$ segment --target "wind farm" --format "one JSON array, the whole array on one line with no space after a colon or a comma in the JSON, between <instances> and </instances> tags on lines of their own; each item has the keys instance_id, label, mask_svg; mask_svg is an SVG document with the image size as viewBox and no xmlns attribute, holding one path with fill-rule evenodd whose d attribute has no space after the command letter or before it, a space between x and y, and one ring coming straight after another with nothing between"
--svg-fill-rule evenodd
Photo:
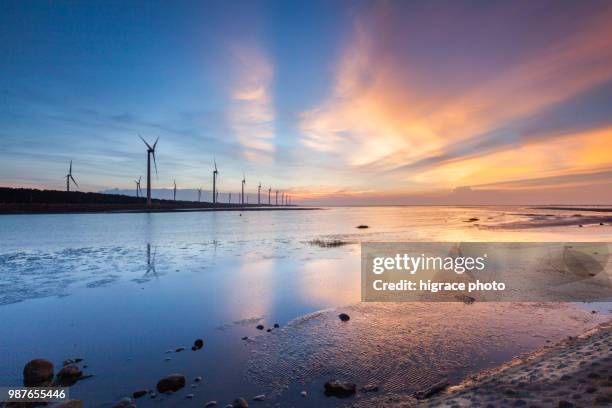
<instances>
[{"instance_id":1,"label":"wind farm","mask_svg":"<svg viewBox=\"0 0 612 408\"><path fill-rule=\"evenodd\" d=\"M159 173L156 154L158 150L159 136L152 144L139 134L138 136L146 146L146 163L142 166L146 173L146 197L142 191L142 175L132 181L136 187L132 190L107 190L100 192L91 192L79 191L79 186L73 174L73 159L69 163L68 172L64 177L66 181L65 191L55 190L0 187L0 213L37 213L104 212L155 212L178 211L239 211L297 209L306 209L311 207L296 206L292 205L286 192L276 189L274 203L271 199L272 185L268 187L268 203L262 202L261 191L263 186L262 181L258 183L256 192L248 193L246 174L243 170L236 202L232 202L232 189L228 185L226 191L227 202L220 202L219 181L220 174L215 156L213 156L213 165L210 201L202 201L205 190L202 186L192 189L182 190L178 188L176 178L172 178L172 184L169 197L154 197L153 181L159 179ZM249 202L249 194L257 194L257 199ZM178 196L191 196L194 199L182 199Z\"/></svg>"}]
</instances>

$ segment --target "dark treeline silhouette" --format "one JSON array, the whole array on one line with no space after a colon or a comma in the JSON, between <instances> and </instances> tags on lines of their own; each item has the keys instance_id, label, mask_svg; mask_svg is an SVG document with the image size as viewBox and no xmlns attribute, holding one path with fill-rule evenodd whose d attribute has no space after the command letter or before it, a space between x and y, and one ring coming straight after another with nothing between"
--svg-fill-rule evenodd
<instances>
[{"instance_id":1,"label":"dark treeline silhouette","mask_svg":"<svg viewBox=\"0 0 612 408\"><path fill-rule=\"evenodd\" d=\"M24 213L47 212L88 212L111 211L139 211L146 210L146 197L139 198L125 195L82 192L69 192L63 191L0 187L0 213ZM157 199L152 199L152 211L160 211L205 208L226 209L240 209L244 207L258 207L254 204L247 204L243 205L237 204L218 203L214 205L208 202L180 201ZM266 208L275 209L270 207Z\"/></svg>"}]
</instances>

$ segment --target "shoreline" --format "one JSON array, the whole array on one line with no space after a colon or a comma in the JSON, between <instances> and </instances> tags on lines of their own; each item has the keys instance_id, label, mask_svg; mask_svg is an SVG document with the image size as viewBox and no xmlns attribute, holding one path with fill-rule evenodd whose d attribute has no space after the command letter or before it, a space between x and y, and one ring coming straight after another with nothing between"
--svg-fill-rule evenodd
<instances>
[{"instance_id":1,"label":"shoreline","mask_svg":"<svg viewBox=\"0 0 612 408\"><path fill-rule=\"evenodd\" d=\"M188 207L166 208L89 208L67 209L48 209L26 210L4 210L0 209L0 216L5 215L21 215L54 214L115 214L158 213L198 212L215 212L226 211L235 212L258 211L291 211L314 210L320 210L323 208L317 207L301 207L281 206L261 207L257 206L249 207L240 207Z\"/></svg>"},{"instance_id":2,"label":"shoreline","mask_svg":"<svg viewBox=\"0 0 612 408\"><path fill-rule=\"evenodd\" d=\"M425 407L487 407L509 406L573 408L582 406L597 407L612 407L612 319L576 336L570 336L552 345L547 345L529 353L517 357L495 368L484 370L444 389L443 387L427 399L418 400L416 394L408 395L399 393L382 395L350 405L354 408L369 406L378 406L390 408Z\"/></svg>"}]
</instances>

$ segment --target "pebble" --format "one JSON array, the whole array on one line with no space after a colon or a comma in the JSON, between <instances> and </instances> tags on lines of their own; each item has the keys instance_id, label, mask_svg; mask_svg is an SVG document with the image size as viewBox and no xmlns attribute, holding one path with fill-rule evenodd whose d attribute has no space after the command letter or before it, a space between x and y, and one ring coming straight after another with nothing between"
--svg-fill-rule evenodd
<instances>
[{"instance_id":1,"label":"pebble","mask_svg":"<svg viewBox=\"0 0 612 408\"><path fill-rule=\"evenodd\" d=\"M200 382L204 379L200 376L198 376L194 378L194 381L196 382Z\"/></svg>"},{"instance_id":2,"label":"pebble","mask_svg":"<svg viewBox=\"0 0 612 408\"><path fill-rule=\"evenodd\" d=\"M261 330L265 329L264 328L264 326L262 325L258 325L257 324L256 329Z\"/></svg>"},{"instance_id":3,"label":"pebble","mask_svg":"<svg viewBox=\"0 0 612 408\"><path fill-rule=\"evenodd\" d=\"M191 393L184 396L186 397L184 398L188 399L192 399L194 398L194 394Z\"/></svg>"},{"instance_id":4,"label":"pebble","mask_svg":"<svg viewBox=\"0 0 612 408\"><path fill-rule=\"evenodd\" d=\"M307 391L303 390L303 392L302 390L300 394L302 397L306 397L307 395Z\"/></svg>"},{"instance_id":5,"label":"pebble","mask_svg":"<svg viewBox=\"0 0 612 408\"><path fill-rule=\"evenodd\" d=\"M338 316L341 321L345 322L350 320L350 316L349 315L345 313L342 313L338 315Z\"/></svg>"},{"instance_id":6,"label":"pebble","mask_svg":"<svg viewBox=\"0 0 612 408\"><path fill-rule=\"evenodd\" d=\"M263 394L259 395L258 395L254 397L253 398L254 401L264 401L266 398L267 397Z\"/></svg>"},{"instance_id":7,"label":"pebble","mask_svg":"<svg viewBox=\"0 0 612 408\"><path fill-rule=\"evenodd\" d=\"M356 393L356 385L353 383L343 381L335 380L330 380L324 384L325 392L328 395L332 395L340 397L351 395Z\"/></svg>"},{"instance_id":8,"label":"pebble","mask_svg":"<svg viewBox=\"0 0 612 408\"><path fill-rule=\"evenodd\" d=\"M132 397L136 399L142 397L148 393L148 390L144 389L140 389L142 390L138 390L134 392L133 391Z\"/></svg>"},{"instance_id":9,"label":"pebble","mask_svg":"<svg viewBox=\"0 0 612 408\"><path fill-rule=\"evenodd\" d=\"M204 408L209 408L217 405L218 403L219 402L212 400L214 401L207 401L209 402L205 403Z\"/></svg>"},{"instance_id":10,"label":"pebble","mask_svg":"<svg viewBox=\"0 0 612 408\"><path fill-rule=\"evenodd\" d=\"M184 387L186 381L184 375L178 374L172 374L163 378L158 382L156 387L158 392L162 393L169 392L174 392Z\"/></svg>"},{"instance_id":11,"label":"pebble","mask_svg":"<svg viewBox=\"0 0 612 408\"><path fill-rule=\"evenodd\" d=\"M174 351L177 352L181 352L185 350L185 347L179 347Z\"/></svg>"}]
</instances>

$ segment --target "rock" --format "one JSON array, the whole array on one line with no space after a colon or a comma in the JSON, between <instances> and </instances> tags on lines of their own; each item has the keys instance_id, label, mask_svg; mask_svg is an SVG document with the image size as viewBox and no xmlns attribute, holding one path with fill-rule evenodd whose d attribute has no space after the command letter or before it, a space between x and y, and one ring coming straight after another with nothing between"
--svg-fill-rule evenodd
<instances>
[{"instance_id":1,"label":"rock","mask_svg":"<svg viewBox=\"0 0 612 408\"><path fill-rule=\"evenodd\" d=\"M127 397L122 399L113 406L113 408L137 408L130 398Z\"/></svg>"},{"instance_id":2,"label":"rock","mask_svg":"<svg viewBox=\"0 0 612 408\"><path fill-rule=\"evenodd\" d=\"M23 380L24 386L35 386L50 385L54 375L54 366L50 361L43 359L34 359L27 363L23 370Z\"/></svg>"},{"instance_id":3,"label":"rock","mask_svg":"<svg viewBox=\"0 0 612 408\"><path fill-rule=\"evenodd\" d=\"M370 227L367 225L365 225L361 224L363 225L359 225L355 228L362 229L366 229Z\"/></svg>"},{"instance_id":4,"label":"rock","mask_svg":"<svg viewBox=\"0 0 612 408\"><path fill-rule=\"evenodd\" d=\"M204 408L209 408L217 405L218 403L219 402L212 400L214 401L208 401L208 402L204 404Z\"/></svg>"},{"instance_id":5,"label":"rock","mask_svg":"<svg viewBox=\"0 0 612 408\"><path fill-rule=\"evenodd\" d=\"M326 395L330 395L340 397L344 397L349 396L356 393L356 385L353 383L336 380L331 380L326 382L324 386Z\"/></svg>"},{"instance_id":6,"label":"rock","mask_svg":"<svg viewBox=\"0 0 612 408\"><path fill-rule=\"evenodd\" d=\"M197 350L201 349L203 347L204 343L202 339L195 339L193 347Z\"/></svg>"},{"instance_id":7,"label":"rock","mask_svg":"<svg viewBox=\"0 0 612 408\"><path fill-rule=\"evenodd\" d=\"M350 316L349 315L345 313L342 313L338 315L338 316L341 321L345 322L350 320Z\"/></svg>"},{"instance_id":8,"label":"rock","mask_svg":"<svg viewBox=\"0 0 612 408\"><path fill-rule=\"evenodd\" d=\"M582 228L584 226L581 224L579 224L579 227Z\"/></svg>"},{"instance_id":9,"label":"rock","mask_svg":"<svg viewBox=\"0 0 612 408\"><path fill-rule=\"evenodd\" d=\"M83 358L75 358L74 361L75 363L79 363L83 361Z\"/></svg>"},{"instance_id":10,"label":"rock","mask_svg":"<svg viewBox=\"0 0 612 408\"><path fill-rule=\"evenodd\" d=\"M300 394L302 397L306 397L307 395L307 391L303 390L303 392L302 390Z\"/></svg>"},{"instance_id":11,"label":"rock","mask_svg":"<svg viewBox=\"0 0 612 408\"><path fill-rule=\"evenodd\" d=\"M83 373L79 367L73 364L69 364L71 365L64 366L57 375L58 381L60 385L72 385L78 381L82 377Z\"/></svg>"},{"instance_id":12,"label":"rock","mask_svg":"<svg viewBox=\"0 0 612 408\"><path fill-rule=\"evenodd\" d=\"M156 386L158 392L160 393L171 392L175 392L180 389L184 387L186 382L184 375L178 374L172 374L160 380L159 381Z\"/></svg>"},{"instance_id":13,"label":"rock","mask_svg":"<svg viewBox=\"0 0 612 408\"><path fill-rule=\"evenodd\" d=\"M361 391L365 393L372 392L376 392L379 390L378 385L374 384L367 384L361 388Z\"/></svg>"},{"instance_id":14,"label":"rock","mask_svg":"<svg viewBox=\"0 0 612 408\"><path fill-rule=\"evenodd\" d=\"M271 327L270 329L269 327L267 330L268 333L272 331Z\"/></svg>"},{"instance_id":15,"label":"rock","mask_svg":"<svg viewBox=\"0 0 612 408\"><path fill-rule=\"evenodd\" d=\"M266 398L267 397L263 394L259 395L258 395L254 397L253 398L254 401L264 401Z\"/></svg>"},{"instance_id":16,"label":"rock","mask_svg":"<svg viewBox=\"0 0 612 408\"><path fill-rule=\"evenodd\" d=\"M62 402L56 405L54 405L54 408L81 408L84 406L82 402L83 401L71 399Z\"/></svg>"},{"instance_id":17,"label":"rock","mask_svg":"<svg viewBox=\"0 0 612 408\"><path fill-rule=\"evenodd\" d=\"M244 398L240 397L235 399L232 405L233 408L248 408L248 404L246 400Z\"/></svg>"},{"instance_id":18,"label":"rock","mask_svg":"<svg viewBox=\"0 0 612 408\"><path fill-rule=\"evenodd\" d=\"M143 389L135 391L132 395L132 397L136 399L140 398L144 396L149 392L147 391L149 390Z\"/></svg>"},{"instance_id":19,"label":"rock","mask_svg":"<svg viewBox=\"0 0 612 408\"><path fill-rule=\"evenodd\" d=\"M439 393L445 389L450 385L447 381L441 381L424 390L418 392L414 394L415 398L416 398L420 400L429 398Z\"/></svg>"},{"instance_id":20,"label":"rock","mask_svg":"<svg viewBox=\"0 0 612 408\"><path fill-rule=\"evenodd\" d=\"M164 358L164 361L170 361L173 359L171 357L168 357Z\"/></svg>"},{"instance_id":21,"label":"rock","mask_svg":"<svg viewBox=\"0 0 612 408\"><path fill-rule=\"evenodd\" d=\"M198 376L194 378L194 381L196 382L200 382L204 379L200 376Z\"/></svg>"},{"instance_id":22,"label":"rock","mask_svg":"<svg viewBox=\"0 0 612 408\"><path fill-rule=\"evenodd\" d=\"M264 328L264 326L260 324L261 325L257 325L256 328L256 329L261 330L265 329Z\"/></svg>"},{"instance_id":23,"label":"rock","mask_svg":"<svg viewBox=\"0 0 612 408\"><path fill-rule=\"evenodd\" d=\"M74 364L75 362L75 361L71 359L68 359L63 361L63 366L68 366L66 365Z\"/></svg>"},{"instance_id":24,"label":"rock","mask_svg":"<svg viewBox=\"0 0 612 408\"><path fill-rule=\"evenodd\" d=\"M244 336L243 338L242 336L242 340L248 340L248 336Z\"/></svg>"},{"instance_id":25,"label":"rock","mask_svg":"<svg viewBox=\"0 0 612 408\"><path fill-rule=\"evenodd\" d=\"M181 352L185 350L185 347L179 347L174 351L177 352Z\"/></svg>"},{"instance_id":26,"label":"rock","mask_svg":"<svg viewBox=\"0 0 612 408\"><path fill-rule=\"evenodd\" d=\"M275 323L273 327L275 328L279 328L281 326L277 323Z\"/></svg>"},{"instance_id":27,"label":"rock","mask_svg":"<svg viewBox=\"0 0 612 408\"><path fill-rule=\"evenodd\" d=\"M194 394L192 393L185 395L185 398L188 399L192 399L194 398Z\"/></svg>"},{"instance_id":28,"label":"rock","mask_svg":"<svg viewBox=\"0 0 612 408\"><path fill-rule=\"evenodd\" d=\"M156 398L157 396L158 395L154 392L151 392L150 397L152 399Z\"/></svg>"}]
</instances>

